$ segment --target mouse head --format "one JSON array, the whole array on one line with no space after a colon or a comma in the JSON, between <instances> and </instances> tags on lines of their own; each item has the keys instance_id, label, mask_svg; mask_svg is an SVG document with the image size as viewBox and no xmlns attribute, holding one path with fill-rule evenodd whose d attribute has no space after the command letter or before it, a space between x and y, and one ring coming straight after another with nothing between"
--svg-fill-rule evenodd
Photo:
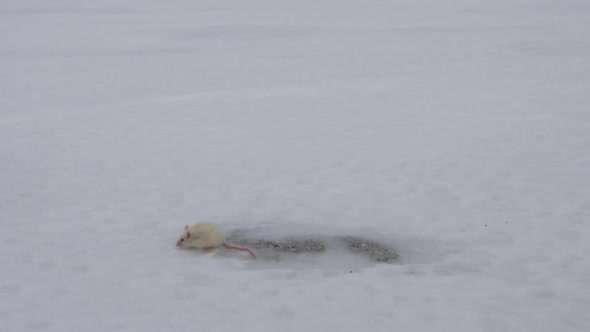
<instances>
[{"instance_id":1,"label":"mouse head","mask_svg":"<svg viewBox=\"0 0 590 332\"><path fill-rule=\"evenodd\" d=\"M189 247L191 242L198 239L199 238L197 234L195 234L190 230L189 225L185 225L183 233L181 235L178 240L176 244L176 246L181 247Z\"/></svg>"}]
</instances>

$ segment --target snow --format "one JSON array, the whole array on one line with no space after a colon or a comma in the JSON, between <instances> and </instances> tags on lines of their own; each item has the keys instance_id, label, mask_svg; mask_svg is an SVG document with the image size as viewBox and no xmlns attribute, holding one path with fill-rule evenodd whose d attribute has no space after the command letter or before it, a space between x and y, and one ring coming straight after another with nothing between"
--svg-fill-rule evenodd
<instances>
[{"instance_id":1,"label":"snow","mask_svg":"<svg viewBox=\"0 0 590 332\"><path fill-rule=\"evenodd\" d=\"M416 1L338 0L292 1L180 0L28 1L4 0L0 8L0 331L368 331L590 331L590 94L590 2L580 0ZM400 262L379 264L338 250L322 256L295 256L278 261L252 260L241 253L185 251L174 247L184 225L201 220L213 221L228 229L268 226L278 234L362 234L378 237L399 252Z\"/></svg>"}]
</instances>

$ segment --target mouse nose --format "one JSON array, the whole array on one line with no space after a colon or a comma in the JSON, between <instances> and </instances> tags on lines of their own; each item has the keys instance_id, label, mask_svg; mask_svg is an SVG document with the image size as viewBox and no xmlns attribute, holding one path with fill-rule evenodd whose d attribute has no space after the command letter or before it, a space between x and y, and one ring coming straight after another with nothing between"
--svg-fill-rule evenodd
<instances>
[{"instance_id":1,"label":"mouse nose","mask_svg":"<svg viewBox=\"0 0 590 332\"><path fill-rule=\"evenodd\" d=\"M180 247L181 246L181 242L179 239L176 244L177 247Z\"/></svg>"}]
</instances>

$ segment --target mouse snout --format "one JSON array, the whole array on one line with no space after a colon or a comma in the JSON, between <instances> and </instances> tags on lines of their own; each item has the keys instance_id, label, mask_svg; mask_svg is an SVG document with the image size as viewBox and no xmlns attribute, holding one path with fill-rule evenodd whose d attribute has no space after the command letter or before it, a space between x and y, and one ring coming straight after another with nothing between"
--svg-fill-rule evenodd
<instances>
[{"instance_id":1,"label":"mouse snout","mask_svg":"<svg viewBox=\"0 0 590 332\"><path fill-rule=\"evenodd\" d=\"M181 242L179 239L176 244L177 247L180 247L181 246Z\"/></svg>"}]
</instances>

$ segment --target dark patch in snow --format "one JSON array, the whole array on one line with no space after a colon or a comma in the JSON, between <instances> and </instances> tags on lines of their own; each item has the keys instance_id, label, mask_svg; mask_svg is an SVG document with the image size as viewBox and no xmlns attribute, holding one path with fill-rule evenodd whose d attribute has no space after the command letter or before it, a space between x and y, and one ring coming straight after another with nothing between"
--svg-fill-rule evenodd
<instances>
[{"instance_id":1,"label":"dark patch in snow","mask_svg":"<svg viewBox=\"0 0 590 332\"><path fill-rule=\"evenodd\" d=\"M256 251L263 251L272 253L311 254L320 254L330 250L335 250L341 248L346 248L348 252L360 255L364 255L372 261L379 262L391 262L399 259L399 256L395 250L387 245L376 241L357 236L342 236L332 237L326 236L314 238L309 236L290 237L268 239L264 238L256 237L246 230L235 230L229 234L227 241L230 243L250 248Z\"/></svg>"}]
</instances>

